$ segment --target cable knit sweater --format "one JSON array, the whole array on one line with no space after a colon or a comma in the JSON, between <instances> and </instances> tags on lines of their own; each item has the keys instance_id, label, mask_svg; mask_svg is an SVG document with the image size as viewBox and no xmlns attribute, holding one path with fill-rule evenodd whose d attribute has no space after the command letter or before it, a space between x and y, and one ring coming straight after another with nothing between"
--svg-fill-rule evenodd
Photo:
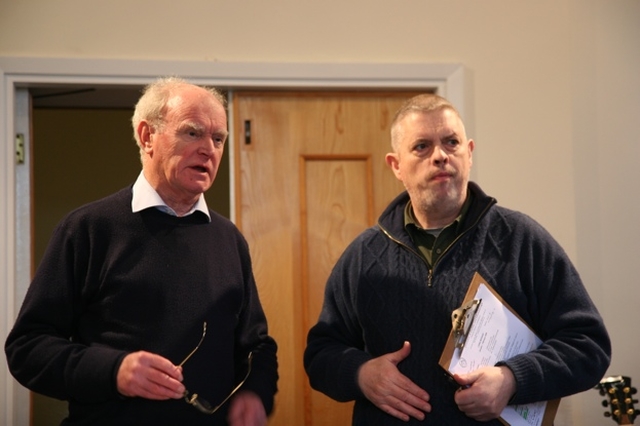
<instances>
[{"instance_id":1,"label":"cable knit sweater","mask_svg":"<svg viewBox=\"0 0 640 426\"><path fill-rule=\"evenodd\" d=\"M269 413L272 409L277 379L276 344L267 333L267 326L253 277L248 246L236 227L222 216L211 211L211 223L200 211L185 217L170 216L152 207L136 214L131 211L132 188L126 188L113 195L73 211L58 225L27 294L18 318L5 346L10 371L20 383L36 392L69 401L69 416L62 424L155 425L224 425L228 403L216 416L203 415L183 400L156 401L122 397L116 390L116 374L124 355L141 350L163 355L177 365L196 346L202 334L203 322L207 321L207 332L201 347L183 367L184 383L189 391L197 393L214 405L222 401L246 370L245 361L249 351L253 351L253 369L243 388L257 392Z\"/></svg>"},{"instance_id":2,"label":"cable knit sweater","mask_svg":"<svg viewBox=\"0 0 640 426\"><path fill-rule=\"evenodd\" d=\"M469 183L473 202L464 220L462 233L447 249L432 269L421 256L404 229L403 211L409 199L406 192L397 197L382 214L377 225L365 231L350 244L337 263L328 279L323 308L317 324L309 331L304 363L312 387L339 401L356 400L352 424L359 426L407 424L384 413L366 399L357 385L357 369L369 359L399 350L405 340L411 342L411 354L398 365L399 370L431 395L432 411L422 423L412 418L409 424L434 425L463 425L478 424L459 411L454 401L455 386L448 380L438 361L451 328L451 312L460 305L474 273L478 271L538 334L545 341L538 349L505 361L517 380L517 392L511 402L516 404L554 399L589 389L602 378L610 362L610 341L602 320L565 252L543 228L526 215L498 206L493 198L486 196L476 184ZM499 425L499 420L482 424Z\"/></svg>"}]
</instances>

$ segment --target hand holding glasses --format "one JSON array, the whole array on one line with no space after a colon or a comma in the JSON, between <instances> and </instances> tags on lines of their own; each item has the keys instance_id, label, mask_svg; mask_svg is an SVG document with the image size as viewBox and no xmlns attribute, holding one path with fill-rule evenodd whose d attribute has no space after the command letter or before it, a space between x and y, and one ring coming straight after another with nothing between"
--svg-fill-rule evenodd
<instances>
[{"instance_id":1,"label":"hand holding glasses","mask_svg":"<svg viewBox=\"0 0 640 426\"><path fill-rule=\"evenodd\" d=\"M240 382L228 395L221 403L214 407L208 402L202 398L199 397L197 393L190 393L186 388L183 397L187 403L193 406L201 412L207 414L213 414L217 411L238 391L248 378L251 371L252 357L252 351L248 355L247 360L248 366L247 371L244 377ZM203 333L197 345L177 367L182 367L186 362L199 348L205 338L207 323L203 322Z\"/></svg>"}]
</instances>

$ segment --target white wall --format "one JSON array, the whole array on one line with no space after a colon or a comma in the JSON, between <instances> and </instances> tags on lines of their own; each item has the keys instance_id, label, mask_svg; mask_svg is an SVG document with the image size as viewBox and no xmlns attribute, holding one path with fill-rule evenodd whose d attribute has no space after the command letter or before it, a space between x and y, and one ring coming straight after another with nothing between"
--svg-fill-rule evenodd
<instances>
[{"instance_id":1,"label":"white wall","mask_svg":"<svg viewBox=\"0 0 640 426\"><path fill-rule=\"evenodd\" d=\"M466 118L476 142L475 161L477 181L503 205L524 211L542 223L560 241L578 267L609 328L614 344L614 356L610 374L625 374L640 382L640 367L635 360L640 349L640 339L633 333L640 322L640 287L634 281L636 255L640 254L640 203L636 186L640 175L640 0L481 0L329 0L313 2L274 0L216 1L196 0L168 1L154 0L91 2L80 0L0 0L0 56L186 60L226 62L317 62L462 63L469 72L471 104ZM597 392L589 391L567 400L558 421L563 424L603 425Z\"/></svg>"}]
</instances>

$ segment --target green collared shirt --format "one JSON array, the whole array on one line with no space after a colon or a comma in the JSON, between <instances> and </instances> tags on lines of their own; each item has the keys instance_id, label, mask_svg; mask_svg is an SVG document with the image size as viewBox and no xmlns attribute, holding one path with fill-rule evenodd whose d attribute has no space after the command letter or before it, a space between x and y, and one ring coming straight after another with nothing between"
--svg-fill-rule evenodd
<instances>
[{"instance_id":1,"label":"green collared shirt","mask_svg":"<svg viewBox=\"0 0 640 426\"><path fill-rule=\"evenodd\" d=\"M425 229L421 228L414 216L411 200L408 202L404 211L404 218L405 228L412 240L431 267L433 266L444 252L454 241L462 231L462 220L466 214L471 204L471 194L469 193L465 201L457 218L450 224L442 228L434 229Z\"/></svg>"}]
</instances>

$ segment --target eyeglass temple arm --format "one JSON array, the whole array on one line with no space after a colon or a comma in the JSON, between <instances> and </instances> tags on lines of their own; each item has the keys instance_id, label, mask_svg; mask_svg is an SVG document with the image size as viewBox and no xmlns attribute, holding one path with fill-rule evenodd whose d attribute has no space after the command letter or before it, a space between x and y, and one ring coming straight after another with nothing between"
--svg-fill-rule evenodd
<instances>
[{"instance_id":1,"label":"eyeglass temple arm","mask_svg":"<svg viewBox=\"0 0 640 426\"><path fill-rule=\"evenodd\" d=\"M212 414L219 410L242 386L250 375L252 363L252 358L253 354L251 351L248 356L248 369L246 374L242 381L236 386L220 404L213 408L208 408L202 404L198 398L198 394L189 395L185 389L185 394L184 399L190 404L194 406L203 413Z\"/></svg>"},{"instance_id":2,"label":"eyeglass temple arm","mask_svg":"<svg viewBox=\"0 0 640 426\"><path fill-rule=\"evenodd\" d=\"M177 365L178 367L182 367L199 348L201 345L205 337L206 333L207 323L205 322L207 321L203 322L203 332L201 337L200 340L197 345L187 356L182 362Z\"/></svg>"}]
</instances>

